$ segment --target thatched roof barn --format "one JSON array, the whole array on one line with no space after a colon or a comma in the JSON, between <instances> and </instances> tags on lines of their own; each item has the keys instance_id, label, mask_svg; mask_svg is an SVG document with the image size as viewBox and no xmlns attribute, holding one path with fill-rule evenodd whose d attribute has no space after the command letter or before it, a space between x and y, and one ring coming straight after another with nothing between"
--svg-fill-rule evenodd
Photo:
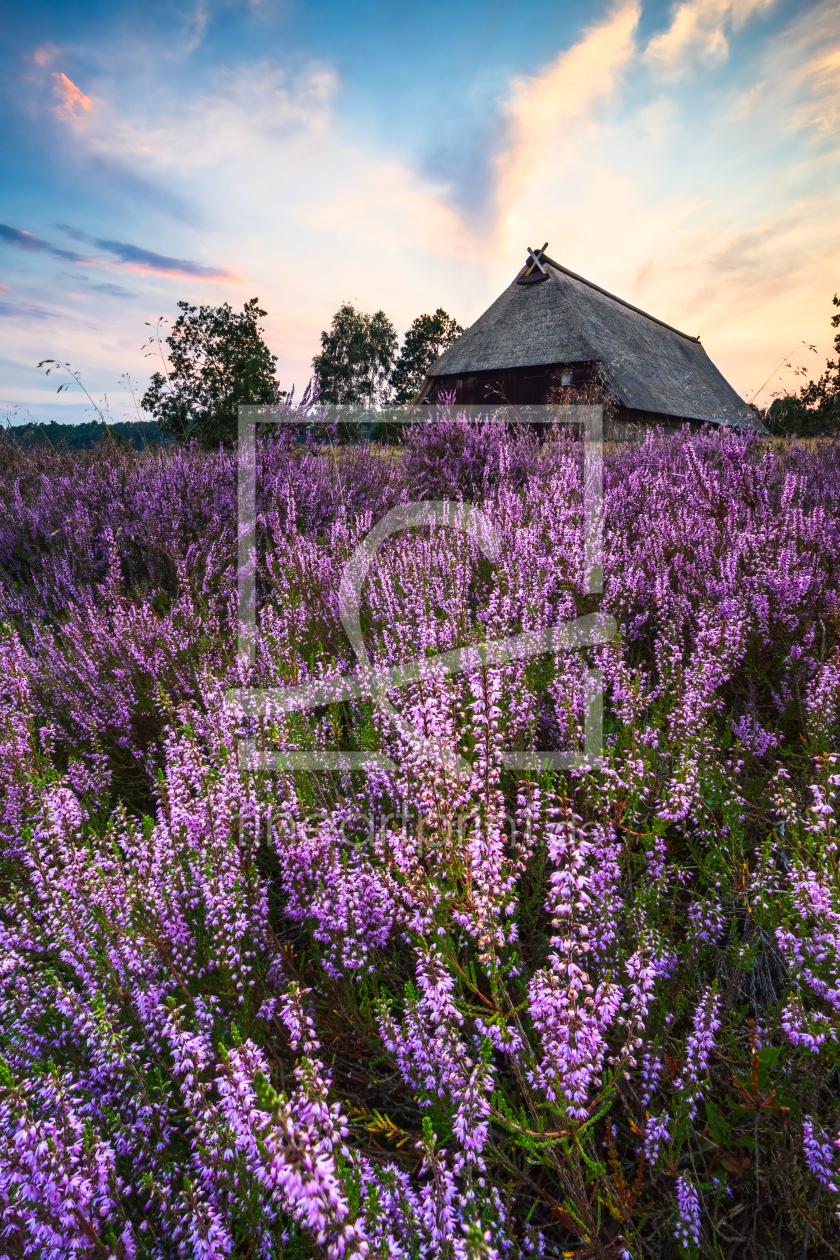
<instances>
[{"instance_id":1,"label":"thatched roof barn","mask_svg":"<svg viewBox=\"0 0 840 1260\"><path fill-rule=\"evenodd\" d=\"M468 405L506 402L517 405L604 400L608 437L625 438L647 425L709 422L764 432L763 425L709 359L698 338L685 334L593 284L549 258L543 250L529 251L527 262L510 286L433 365L416 401L433 402L453 392L457 403Z\"/></svg>"}]
</instances>

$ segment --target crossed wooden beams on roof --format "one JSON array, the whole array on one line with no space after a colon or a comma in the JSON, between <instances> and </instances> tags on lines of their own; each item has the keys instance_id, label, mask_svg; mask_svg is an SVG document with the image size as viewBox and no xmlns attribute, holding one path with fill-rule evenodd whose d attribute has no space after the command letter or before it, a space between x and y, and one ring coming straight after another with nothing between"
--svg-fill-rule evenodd
<instances>
[{"instance_id":1,"label":"crossed wooden beams on roof","mask_svg":"<svg viewBox=\"0 0 840 1260\"><path fill-rule=\"evenodd\" d=\"M541 260L548 246L548 241L539 250L535 251L527 247L528 260L521 274L517 278L517 284L530 284L539 283L549 278L549 274Z\"/></svg>"}]
</instances>

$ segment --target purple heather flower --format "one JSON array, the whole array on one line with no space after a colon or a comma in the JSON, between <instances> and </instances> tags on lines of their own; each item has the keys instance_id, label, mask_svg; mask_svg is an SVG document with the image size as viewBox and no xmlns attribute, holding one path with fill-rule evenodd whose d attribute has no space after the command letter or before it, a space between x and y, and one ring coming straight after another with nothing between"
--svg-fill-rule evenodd
<instances>
[{"instance_id":1,"label":"purple heather flower","mask_svg":"<svg viewBox=\"0 0 840 1260\"><path fill-rule=\"evenodd\" d=\"M718 944L723 933L726 921L726 916L722 906L714 901L698 901L691 904L688 911L688 915L694 937L698 943Z\"/></svg>"},{"instance_id":2,"label":"purple heather flower","mask_svg":"<svg viewBox=\"0 0 840 1260\"><path fill-rule=\"evenodd\" d=\"M820 1182L833 1192L838 1193L838 1187L836 1182L840 1181L840 1172L838 1172L838 1157L835 1148L839 1143L827 1140L818 1123L810 1116L806 1116L803 1123L803 1144L806 1161L811 1172Z\"/></svg>"},{"instance_id":3,"label":"purple heather flower","mask_svg":"<svg viewBox=\"0 0 840 1260\"><path fill-rule=\"evenodd\" d=\"M670 1140L671 1136L669 1125L669 1117L664 1114L653 1117L648 1117L644 1135L643 1150L646 1161L651 1165L656 1165L661 1147Z\"/></svg>"},{"instance_id":4,"label":"purple heather flower","mask_svg":"<svg viewBox=\"0 0 840 1260\"><path fill-rule=\"evenodd\" d=\"M699 1245L701 1222L699 1196L696 1188L685 1173L677 1179L677 1199L678 1219L675 1235L677 1241L686 1252Z\"/></svg>"},{"instance_id":5,"label":"purple heather flower","mask_svg":"<svg viewBox=\"0 0 840 1260\"><path fill-rule=\"evenodd\" d=\"M706 990L694 1013L692 1031L686 1042L685 1055L686 1062L680 1079L674 1083L676 1088L684 1091L689 1103L689 1113L692 1119L696 1114L696 1102L703 1097L699 1087L701 1080L707 1075L709 1059L715 1047L715 1034L720 1027L719 1011L720 999L710 985Z\"/></svg>"},{"instance_id":6,"label":"purple heather flower","mask_svg":"<svg viewBox=\"0 0 840 1260\"><path fill-rule=\"evenodd\" d=\"M240 565L236 487L249 453L182 447L146 455L1 452L7 474L0 481L0 832L3 872L0 924L0 1235L30 1254L68 1260L115 1246L126 1257L227 1257L245 1228L259 1260L300 1238L323 1254L476 1257L552 1251L551 1226L522 1221L491 1137L497 1126L561 1128L608 1115L616 1090L644 1110L645 1201L659 1192L650 1168L674 1155L706 1084L723 1011L712 988L700 994L684 1035L672 985L689 981L698 945L720 943L732 890L708 871L759 802L745 749L766 759L779 731L801 721L815 748L836 748L840 710L837 649L840 470L836 445L763 452L739 432L656 435L607 457L603 470L604 608L622 627L610 644L505 659L491 646L571 622L589 598L581 502L582 444L488 421L475 425L455 412L439 426L415 426L398 456L358 443L330 447L265 433L254 450L258 549ZM836 752L821 752L802 792L782 765L765 787L776 829L743 873L748 907L774 934L791 979L779 1002L785 1071L801 1048L823 1060L834 1051L840 1001L840 911L834 867L840 781ZM348 674L364 681L342 626L341 577L348 559L392 506L449 495L453 516L470 497L498 546L491 564L474 537L440 522L385 540L364 581L365 640L372 668L420 665L383 707L358 694L310 713L287 709L278 696L309 682L339 693ZM363 1132L393 1084L446 1118L446 1149L424 1136L418 1167L399 1149L362 1155ZM511 754L578 745L593 687L592 662L604 678L605 749L598 770L570 769L559 803L539 775L516 770ZM378 762L312 779L275 757L345 747L376 750ZM815 1117L805 1118L804 1160L825 1187L838 1184L833 1146ZM677 1182L678 1242L689 1251L700 1242L699 1191L684 1173ZM238 573L255 576L253 654L235 652ZM751 690L756 659L774 681L759 719ZM733 679L749 698L724 754ZM677 1120L662 1110L664 1083L679 1058ZM771 1003L759 1044L779 1042ZM463 673L451 673L440 655L463 649ZM546 897L533 889L546 863Z\"/></svg>"}]
</instances>

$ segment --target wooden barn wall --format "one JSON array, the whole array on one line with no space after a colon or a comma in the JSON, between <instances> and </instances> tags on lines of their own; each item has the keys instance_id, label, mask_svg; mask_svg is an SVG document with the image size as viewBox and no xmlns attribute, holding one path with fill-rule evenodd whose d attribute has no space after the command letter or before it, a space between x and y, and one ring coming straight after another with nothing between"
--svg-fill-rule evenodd
<instances>
[{"instance_id":1,"label":"wooden barn wall","mask_svg":"<svg viewBox=\"0 0 840 1260\"><path fill-rule=\"evenodd\" d=\"M455 405L480 406L484 404L541 405L551 402L573 403L578 396L587 403L593 401L593 388L599 385L598 362L561 363L532 367L517 367L457 375L438 376L425 397L428 402L443 401L443 396L455 394ZM658 427L668 431L688 423L694 426L700 423L685 418L628 408L612 400L605 408L604 438L613 441L641 440L650 427Z\"/></svg>"},{"instance_id":2,"label":"wooden barn wall","mask_svg":"<svg viewBox=\"0 0 840 1260\"><path fill-rule=\"evenodd\" d=\"M541 405L547 403L549 391L561 386L563 375L570 375L572 387L594 383L597 377L597 363L562 363L529 367L517 367L472 373L467 375L438 376L427 397L430 402L442 401L443 395L454 393L456 404L476 406L486 403L509 403L513 405Z\"/></svg>"}]
</instances>

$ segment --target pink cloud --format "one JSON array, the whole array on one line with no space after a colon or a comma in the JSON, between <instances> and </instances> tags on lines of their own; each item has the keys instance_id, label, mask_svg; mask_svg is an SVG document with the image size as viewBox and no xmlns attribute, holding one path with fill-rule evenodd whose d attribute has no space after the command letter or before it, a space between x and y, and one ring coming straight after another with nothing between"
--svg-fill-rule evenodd
<instances>
[{"instance_id":1,"label":"pink cloud","mask_svg":"<svg viewBox=\"0 0 840 1260\"><path fill-rule=\"evenodd\" d=\"M235 273L229 271L206 268L207 274L197 274L191 270L168 267L164 268L142 263L128 263L124 264L108 262L100 265L107 267L140 274L179 278L192 281L216 281L223 280L241 283L241 277Z\"/></svg>"},{"instance_id":2,"label":"pink cloud","mask_svg":"<svg viewBox=\"0 0 840 1260\"><path fill-rule=\"evenodd\" d=\"M55 46L46 44L38 47L32 55L30 59L40 66L44 66L55 60L58 55L59 51ZM24 59L29 61L29 58Z\"/></svg>"},{"instance_id":3,"label":"pink cloud","mask_svg":"<svg viewBox=\"0 0 840 1260\"><path fill-rule=\"evenodd\" d=\"M61 103L55 107L54 111L58 117L81 117L76 111L76 105L83 113L93 111L93 102L91 98L83 93L64 73L52 73L55 94L61 97Z\"/></svg>"}]
</instances>

